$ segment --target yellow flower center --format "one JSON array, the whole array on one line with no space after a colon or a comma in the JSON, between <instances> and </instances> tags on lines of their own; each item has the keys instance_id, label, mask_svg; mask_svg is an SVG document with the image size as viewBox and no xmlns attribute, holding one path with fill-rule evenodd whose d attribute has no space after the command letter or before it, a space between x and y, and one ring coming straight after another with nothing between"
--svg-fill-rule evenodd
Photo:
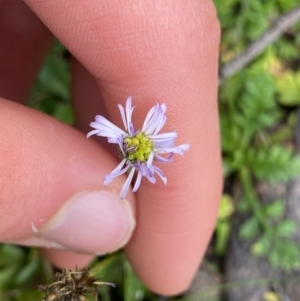
<instances>
[{"instance_id":1,"label":"yellow flower center","mask_svg":"<svg viewBox=\"0 0 300 301\"><path fill-rule=\"evenodd\" d=\"M146 135L140 132L135 136L131 137L127 137L123 140L127 147L127 157L130 161L134 162L138 161L142 162L146 162L148 159L150 154L153 149L153 145L152 143Z\"/></svg>"}]
</instances>

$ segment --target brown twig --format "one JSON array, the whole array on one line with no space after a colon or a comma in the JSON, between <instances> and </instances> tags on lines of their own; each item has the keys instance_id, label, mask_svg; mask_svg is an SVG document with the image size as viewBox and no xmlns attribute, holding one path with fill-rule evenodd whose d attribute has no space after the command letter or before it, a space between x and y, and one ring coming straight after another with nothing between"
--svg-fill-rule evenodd
<instances>
[{"instance_id":1,"label":"brown twig","mask_svg":"<svg viewBox=\"0 0 300 301\"><path fill-rule=\"evenodd\" d=\"M295 23L300 19L300 5L288 12L282 15L277 19L275 21L270 28L266 30L263 34L248 46L245 51L230 61L222 67L219 72L219 82L231 76L244 67L249 63L263 51L268 45L274 41L281 35L291 26Z\"/></svg>"}]
</instances>

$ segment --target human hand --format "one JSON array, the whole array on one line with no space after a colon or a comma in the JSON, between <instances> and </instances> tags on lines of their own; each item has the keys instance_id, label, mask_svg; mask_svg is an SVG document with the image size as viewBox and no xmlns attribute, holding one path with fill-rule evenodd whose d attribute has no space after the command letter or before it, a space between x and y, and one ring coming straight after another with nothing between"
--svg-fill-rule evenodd
<instances>
[{"instance_id":1,"label":"human hand","mask_svg":"<svg viewBox=\"0 0 300 301\"><path fill-rule=\"evenodd\" d=\"M162 294L176 294L187 288L203 255L214 226L221 187L221 173L217 103L217 71L219 27L213 6L209 0L163 1L119 1L29 0L25 1L47 27L41 23L20 0L2 0L0 35L2 41L0 51L0 96L19 102L24 101L44 56L53 38L47 28L62 41L75 57L72 69L72 81L73 102L77 130L71 128L43 114L5 99L0 100L1 139L0 148L1 163L0 170L0 241L44 247L43 253L56 265L63 268L82 267L89 263L95 254L111 252L126 245L125 252L138 276L151 289ZM121 127L122 123L118 110L117 103L124 104L128 95L133 95L133 101L137 108L134 114L134 122L141 124L149 108L155 103L165 102L168 106L167 121L164 131L177 130L179 137L177 143L189 143L191 148L184 157L176 156L176 163L162 166L169 181L166 187L159 181L154 185L144 180L136 194L129 192L124 200L119 200L119 193L126 176L120 176L104 188L102 179L116 166L118 159L112 155L104 139L104 146L85 137L90 123L96 114L110 116L110 120Z\"/></svg>"}]
</instances>

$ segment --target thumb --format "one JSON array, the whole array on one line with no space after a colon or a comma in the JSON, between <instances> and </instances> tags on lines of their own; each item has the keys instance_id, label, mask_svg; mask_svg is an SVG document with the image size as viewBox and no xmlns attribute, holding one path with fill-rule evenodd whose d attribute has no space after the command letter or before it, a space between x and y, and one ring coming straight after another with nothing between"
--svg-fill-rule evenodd
<instances>
[{"instance_id":1,"label":"thumb","mask_svg":"<svg viewBox=\"0 0 300 301\"><path fill-rule=\"evenodd\" d=\"M119 192L125 180L120 177L107 188L103 188L103 177L115 167L115 160L100 146L91 140L87 140L83 134L43 114L6 100L0 98L0 118L1 122L0 133L0 192L0 241L45 247L53 247L91 254L111 252L123 246L130 238L135 225L133 210L133 194L128 194L128 200L119 200Z\"/></svg>"}]
</instances>

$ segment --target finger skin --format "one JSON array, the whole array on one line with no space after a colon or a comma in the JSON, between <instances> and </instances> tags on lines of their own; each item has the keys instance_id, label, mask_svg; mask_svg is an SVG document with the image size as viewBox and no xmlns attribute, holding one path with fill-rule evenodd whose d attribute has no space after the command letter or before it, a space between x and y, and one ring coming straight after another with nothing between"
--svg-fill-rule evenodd
<instances>
[{"instance_id":1,"label":"finger skin","mask_svg":"<svg viewBox=\"0 0 300 301\"><path fill-rule=\"evenodd\" d=\"M0 89L0 97L6 98L12 100L23 103L27 100L31 88L36 78L36 75L46 55L53 40L53 36L46 27L27 6L22 0L1 0L0 3Z\"/></svg>"},{"instance_id":2,"label":"finger skin","mask_svg":"<svg viewBox=\"0 0 300 301\"><path fill-rule=\"evenodd\" d=\"M48 249L44 248L41 253L57 267L63 268L66 269L72 269L72 270L84 268L90 264L94 257L94 256L90 255L80 254L63 250Z\"/></svg>"},{"instance_id":3,"label":"finger skin","mask_svg":"<svg viewBox=\"0 0 300 301\"><path fill-rule=\"evenodd\" d=\"M0 97L6 98L21 103L26 103L31 88L37 76L38 72L54 38L48 29L28 7L22 0L0 0ZM19 142L22 144L23 139L16 140L15 134L8 139L9 132L7 128L10 124L5 121L11 119L11 115L5 109L7 103L2 101L1 111L8 115L1 119L1 140L4 145L0 147L2 159L0 184L1 190L0 205L2 214L0 214L1 225L0 238L1 242L5 239L11 242L16 238L25 237L32 234L31 223L38 225L36 207L41 207L41 200L38 199L35 206L33 206L34 200L32 197L32 191L36 189L36 180L41 176L36 174L32 175L32 183L34 187L27 185L27 187L30 191L24 194L24 190L19 188L23 187L24 173L29 172L21 168L27 166L23 164L18 165L12 178L16 178L19 173L21 181L11 182L7 175L14 165L14 160L8 160L8 157L18 158L20 149ZM65 268L84 267L95 257L91 255L87 255L77 254L70 252L46 249L43 254L58 267ZM34 207L34 212L30 215L24 217L24 210L28 211L27 207ZM19 196L16 200L15 197L19 192L22 201L28 193L28 202L20 201ZM12 151L10 150L10 140L13 140L16 148ZM4 230L8 225L8 229L4 237ZM11 110L12 115L16 117L16 112ZM19 128L22 134L25 129ZM29 224L25 221L28 216ZM22 224L24 231L20 231ZM21 112L26 114L27 110ZM5 161L11 164L4 164ZM7 196L3 197L6 191ZM46 213L40 212L43 216ZM43 222L48 221L44 218ZM2 188L6 186L7 190ZM15 128L14 124L11 128ZM32 170L31 166L28 170ZM52 206L55 206L52 201Z\"/></svg>"},{"instance_id":4,"label":"finger skin","mask_svg":"<svg viewBox=\"0 0 300 301\"><path fill-rule=\"evenodd\" d=\"M26 0L28 4L59 39L70 49L73 54L98 80L102 96L112 120L121 127L121 122L116 104L123 103L128 95L133 95L134 103L137 107L134 117L138 125L141 125L146 113L155 102L165 102L168 107L167 115L168 121L164 130L178 130L178 143L191 143L191 150L183 157L177 157L175 164L161 166L169 180L165 188L160 182L154 186L144 180L138 194L137 213L138 225L132 240L127 247L126 252L137 274L151 290L164 294L176 294L187 288L203 255L213 229L222 184L221 173L217 103L217 68L219 33L219 26L212 3L207 0L198 1L194 0L173 2L167 1L123 1L121 6L119 1L87 1L61 0L50 1Z\"/></svg>"},{"instance_id":5,"label":"finger skin","mask_svg":"<svg viewBox=\"0 0 300 301\"><path fill-rule=\"evenodd\" d=\"M21 105L0 98L0 118L1 122L0 133L0 155L1 159L0 164L0 242L15 242L24 240L26 245L26 239L36 236L36 229L43 228L60 207L74 195L82 192L103 190L103 178L114 166L114 158L108 154L95 142L87 140L84 134L46 115ZM119 178L106 190L118 193L125 178ZM133 195L129 193L128 198L133 200ZM86 227L83 222L82 227Z\"/></svg>"},{"instance_id":6,"label":"finger skin","mask_svg":"<svg viewBox=\"0 0 300 301\"><path fill-rule=\"evenodd\" d=\"M72 77L71 89L72 95L72 101L73 109L75 120L74 126L82 131L82 132L87 133L92 129L90 126L91 121L93 121L96 115L101 115L109 119L110 119L106 108L103 102L100 90L97 81L79 61L72 57L71 63ZM118 158L118 151L116 148L115 144L108 144L106 139L104 139L101 137L93 136L89 138L96 141L102 145L109 153L113 154Z\"/></svg>"},{"instance_id":7,"label":"finger skin","mask_svg":"<svg viewBox=\"0 0 300 301\"><path fill-rule=\"evenodd\" d=\"M65 147L59 148L54 156L44 164L43 157L52 155L46 152L39 153L48 142L48 134L44 127L37 120L53 125L51 134L60 135L65 132L72 136L74 131L63 125L54 121L50 118L21 106L15 106L4 99L1 103L1 113L5 115L1 120L1 142L4 144L0 146L3 161L1 165L0 186L6 188L1 190L0 197L1 210L0 215L0 241L4 241L29 246L50 246L61 247L56 244L41 237L41 232L36 233L37 229L46 225L52 215L67 200L59 197L60 192L64 193L64 189L56 189L55 185L59 184L63 187L72 189L73 174L80 174L83 170L86 175L82 188L87 184L86 189L91 188L89 177L89 164L85 166L84 160L79 164L68 164L70 160L76 159L71 155L63 165L60 160L65 152ZM1 25L0 30L1 35L0 62L0 95L6 95L16 102L25 103L32 84L35 80L43 59L48 51L53 36L40 20L36 16L21 0L3 1L0 4ZM60 268L83 267L89 264L95 255L78 254L71 252L46 248L42 253L56 266ZM59 177L63 169L69 169L68 180L64 179L60 184L53 181L49 184L40 175L49 171L47 163L53 166L52 175L48 175L48 179L55 179ZM34 192L43 190L44 200L34 197ZM22 158L22 151L25 140L26 142L26 160ZM80 149L79 145L74 145L74 155ZM94 187L102 188L102 178ZM80 145L86 146L89 142L84 138ZM39 168L33 168L41 162L42 173ZM77 243L79 247L83 246L78 236ZM43 139L38 139L40 134L45 135ZM120 191L121 183L119 187L111 188ZM31 173L29 177L23 178L27 173ZM30 142L32 137L36 137L33 143ZM48 213L48 208L45 203L52 208ZM7 177L11 172L14 177ZM101 159L108 160L103 155ZM116 198L119 193L115 191ZM33 126L36 131L31 131ZM78 163L82 158L77 158ZM98 150L98 156L102 153ZM24 186L24 180L28 181ZM98 169L97 174L101 177ZM96 237L98 232L94 231ZM20 181L15 181L18 177Z\"/></svg>"}]
</instances>

